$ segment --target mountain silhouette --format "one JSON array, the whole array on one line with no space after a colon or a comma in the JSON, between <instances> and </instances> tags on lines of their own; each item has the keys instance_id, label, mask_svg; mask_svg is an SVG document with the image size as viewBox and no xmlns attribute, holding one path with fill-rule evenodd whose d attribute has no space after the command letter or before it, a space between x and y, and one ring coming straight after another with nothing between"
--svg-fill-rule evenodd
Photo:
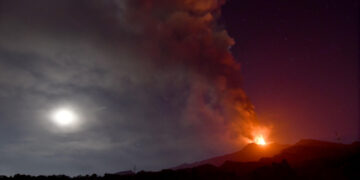
<instances>
[{"instance_id":1,"label":"mountain silhouette","mask_svg":"<svg viewBox=\"0 0 360 180\"><path fill-rule=\"evenodd\" d=\"M222 179L224 176L227 179L313 179L360 179L360 167L358 163L360 162L360 142L355 142L351 144L344 144L308 139L303 139L293 145L288 145L270 144L266 146L262 146L254 144L250 144L246 146L241 150L237 152L189 164L179 166L173 169L174 177L193 177L194 173L200 179Z\"/></svg>"},{"instance_id":2,"label":"mountain silhouette","mask_svg":"<svg viewBox=\"0 0 360 180\"><path fill-rule=\"evenodd\" d=\"M289 164L294 167L300 166L320 159L325 159L338 157L340 158L347 155L351 154L355 154L359 152L360 148L360 143L356 142L352 144L345 144L328 142L316 140L312 140L308 139L309 140L302 140L295 144L284 149L278 154L270 158L261 158L260 161L264 163L269 162L279 162L285 158Z\"/></svg>"},{"instance_id":3,"label":"mountain silhouette","mask_svg":"<svg viewBox=\"0 0 360 180\"><path fill-rule=\"evenodd\" d=\"M256 161L260 160L262 158L267 157L271 157L279 153L289 145L285 145L274 143L269 144L265 146L259 145L252 143L247 145L241 150L233 153L204 160L201 161L188 164L183 164L179 166L173 168L171 169L177 170L181 169L192 168L198 166L207 164L215 166L221 166L224 162L229 161L241 162Z\"/></svg>"},{"instance_id":4,"label":"mountain silhouette","mask_svg":"<svg viewBox=\"0 0 360 180\"><path fill-rule=\"evenodd\" d=\"M87 179L98 180L96 179L111 180L121 179L125 180L146 179L196 179L233 180L237 179L248 180L256 180L265 179L269 180L276 179L289 179L293 180L312 179L352 179L356 180L360 179L360 142L355 142L351 144L343 144L307 139L300 141L293 145L288 145L270 144L266 146L261 146L254 144L250 144L246 146L241 150L237 152L181 166L174 168L153 172L142 171L135 173L131 171L125 171L113 174L106 174L103 176L91 175L72 177L62 175L44 176L31 176L18 174L12 177L0 176L0 179L17 180L31 179L36 180L54 179L61 180L83 180Z\"/></svg>"}]
</instances>

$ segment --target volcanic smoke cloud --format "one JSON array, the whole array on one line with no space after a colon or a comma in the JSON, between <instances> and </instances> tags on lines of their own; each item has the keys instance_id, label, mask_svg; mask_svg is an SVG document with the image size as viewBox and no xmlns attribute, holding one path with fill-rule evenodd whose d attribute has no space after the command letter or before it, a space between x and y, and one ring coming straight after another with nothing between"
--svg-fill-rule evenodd
<instances>
[{"instance_id":1,"label":"volcanic smoke cloud","mask_svg":"<svg viewBox=\"0 0 360 180\"><path fill-rule=\"evenodd\" d=\"M149 55L149 60L155 64L158 69L172 69L181 68L182 73L186 73L187 82L189 85L190 90L185 111L185 121L189 121L188 123L207 127L203 130L208 130L208 123L213 128L217 128L226 133L224 138L240 141L236 137L240 134L252 139L250 127L254 126L255 120L253 107L247 98L241 87L240 65L234 59L228 49L235 43L225 30L217 24L217 19L220 15L220 7L226 1L220 0L172 0L174 1L162 0L153 1L145 0L139 1L128 1L126 9L126 22L131 26L137 28L137 32L135 36L139 37L140 43L136 51L141 51Z\"/></svg>"},{"instance_id":2,"label":"volcanic smoke cloud","mask_svg":"<svg viewBox=\"0 0 360 180\"><path fill-rule=\"evenodd\" d=\"M186 120L203 124L212 124L217 128L225 126L227 132L234 135L233 140L237 140L238 133L251 139L251 127L256 125L253 106L247 98L241 87L240 65L234 59L228 49L235 43L225 30L217 25L217 19L220 15L220 8L224 1L218 0L179 0L175 1L141 1L141 3L135 3L136 9L141 9L142 14L129 15L134 19L138 18L144 22L153 22L149 24L139 22L144 25L144 35L151 37L149 41L145 41L144 49L157 48L150 50L150 53L155 52L155 56L151 59L162 66L171 66L172 68L182 66L189 74L190 92L186 109Z\"/></svg>"},{"instance_id":3,"label":"volcanic smoke cloud","mask_svg":"<svg viewBox=\"0 0 360 180\"><path fill-rule=\"evenodd\" d=\"M4 154L12 152L16 149L33 149L32 152L18 152L13 165L0 165L10 173L14 171L13 167L31 171L31 166L27 166L21 159L40 159L44 154L53 157L65 157L61 161L78 158L77 152L81 151L83 156L89 155L100 166L109 171L108 165L117 170L129 166L116 164L120 162L132 162L145 169L157 168L201 158L221 152L234 150L244 143L240 138L245 137L252 139L251 128L257 125L253 106L249 101L241 86L240 66L228 50L235 42L217 22L221 14L220 7L226 2L222 0L121 0L117 1L73 0L52 1L40 0L35 3L26 0L12 1L0 1L0 96L1 100L0 111L11 126L6 129L0 128L6 138L13 139L6 147L0 150ZM51 107L63 102L70 103L80 109L83 117L87 123L78 132L64 136L50 136L43 124L43 115ZM44 164L43 169L47 169L52 162L60 163L48 157L43 159L38 164ZM69 162L74 166L68 168L77 170L84 166L80 161ZM157 161L165 154L173 154L165 160ZM100 167L88 168L89 171L101 171ZM8 131L19 133L10 138ZM62 168L54 166L54 172ZM158 162L162 164L153 164L144 162ZM94 151L98 156L97 160L93 155ZM81 161L89 165L93 162ZM60 150L66 148L66 154Z\"/></svg>"},{"instance_id":4,"label":"volcanic smoke cloud","mask_svg":"<svg viewBox=\"0 0 360 180\"><path fill-rule=\"evenodd\" d=\"M228 49L234 44L234 41L221 26L217 25L217 20L220 15L220 7L226 1L222 0L175 0L171 1L165 0L140 0L138 1L127 1L125 14L127 24L137 29L136 34L140 41L136 50L149 55L149 60L155 64L158 69L174 69L181 68L182 73L186 73L186 80L189 86L190 90L184 115L184 119L187 123L199 126L205 126L204 131L214 128L222 131L224 134L223 140L239 141L238 137L242 135L248 138L252 138L251 132L250 128L255 125L255 117L253 105L249 101L241 87L240 65L235 60Z\"/></svg>"}]
</instances>

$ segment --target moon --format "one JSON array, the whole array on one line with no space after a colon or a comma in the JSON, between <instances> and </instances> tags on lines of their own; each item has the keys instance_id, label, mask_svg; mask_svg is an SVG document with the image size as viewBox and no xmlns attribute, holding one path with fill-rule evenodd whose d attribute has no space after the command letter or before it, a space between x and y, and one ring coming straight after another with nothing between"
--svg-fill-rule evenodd
<instances>
[{"instance_id":1,"label":"moon","mask_svg":"<svg viewBox=\"0 0 360 180\"><path fill-rule=\"evenodd\" d=\"M78 119L78 116L75 111L72 110L67 108L61 108L53 111L52 116L51 118L54 124L60 127L69 127L73 126L77 123Z\"/></svg>"}]
</instances>

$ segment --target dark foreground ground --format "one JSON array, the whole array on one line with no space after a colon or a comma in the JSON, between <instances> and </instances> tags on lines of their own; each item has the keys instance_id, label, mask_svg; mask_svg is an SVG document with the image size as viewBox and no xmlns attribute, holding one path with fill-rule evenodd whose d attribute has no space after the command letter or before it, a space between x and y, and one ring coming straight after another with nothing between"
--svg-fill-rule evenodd
<instances>
[{"instance_id":1,"label":"dark foreground ground","mask_svg":"<svg viewBox=\"0 0 360 180\"><path fill-rule=\"evenodd\" d=\"M143 171L136 173L128 172L124 174L106 174L103 176L92 175L71 177L61 175L55 176L31 176L18 174L10 177L0 176L0 179L31 179L35 180L58 179L56 180L76 179L80 180L85 179L90 179L94 180L99 179L109 180L116 179L123 179L127 180L138 179L202 179L217 179L221 180L232 179L318 179L360 179L360 142L356 142L352 144L343 144L333 143L311 140L303 140L284 149L278 154L270 158L263 158L258 161L250 162L241 162L227 161L220 166L216 166L208 164L190 168L174 170L169 169L156 172L147 172Z\"/></svg>"}]
</instances>

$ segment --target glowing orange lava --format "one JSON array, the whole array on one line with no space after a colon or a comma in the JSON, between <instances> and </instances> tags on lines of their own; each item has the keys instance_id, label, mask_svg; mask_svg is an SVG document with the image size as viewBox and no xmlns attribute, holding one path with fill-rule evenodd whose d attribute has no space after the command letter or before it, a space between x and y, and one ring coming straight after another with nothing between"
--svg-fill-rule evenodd
<instances>
[{"instance_id":1,"label":"glowing orange lava","mask_svg":"<svg viewBox=\"0 0 360 180\"><path fill-rule=\"evenodd\" d=\"M260 145L264 145L263 146L267 144L263 136L261 135L257 136L256 136L253 142L256 144Z\"/></svg>"},{"instance_id":2,"label":"glowing orange lava","mask_svg":"<svg viewBox=\"0 0 360 180\"><path fill-rule=\"evenodd\" d=\"M245 131L247 135L248 136L243 136L243 140L247 143L253 143L261 146L265 146L272 143L272 141L270 141L270 135L272 127L273 126L254 124L256 123L250 123L245 125L246 127Z\"/></svg>"}]
</instances>

